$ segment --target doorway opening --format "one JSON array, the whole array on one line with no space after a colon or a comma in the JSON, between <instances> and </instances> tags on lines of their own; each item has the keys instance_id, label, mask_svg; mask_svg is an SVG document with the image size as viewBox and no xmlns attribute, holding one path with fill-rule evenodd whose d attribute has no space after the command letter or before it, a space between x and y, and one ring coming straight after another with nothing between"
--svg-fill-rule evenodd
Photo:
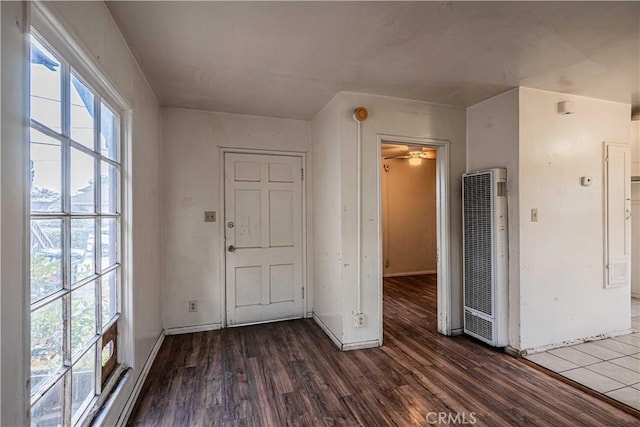
<instances>
[{"instance_id":1,"label":"doorway opening","mask_svg":"<svg viewBox=\"0 0 640 427\"><path fill-rule=\"evenodd\" d=\"M379 185L380 229L381 243L380 255L382 315L381 343L384 337L384 322L388 321L387 328L418 328L421 333L451 335L450 302L448 194L448 142L416 138L379 136Z\"/></svg>"}]
</instances>

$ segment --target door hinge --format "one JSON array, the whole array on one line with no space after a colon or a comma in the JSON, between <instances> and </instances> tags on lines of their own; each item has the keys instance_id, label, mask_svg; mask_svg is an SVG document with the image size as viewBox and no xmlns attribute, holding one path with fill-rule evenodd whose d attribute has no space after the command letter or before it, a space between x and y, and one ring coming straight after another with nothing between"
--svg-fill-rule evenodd
<instances>
[{"instance_id":1,"label":"door hinge","mask_svg":"<svg viewBox=\"0 0 640 427\"><path fill-rule=\"evenodd\" d=\"M302 296L303 300L305 296L305 289L306 288L302 287Z\"/></svg>"},{"instance_id":2,"label":"door hinge","mask_svg":"<svg viewBox=\"0 0 640 427\"><path fill-rule=\"evenodd\" d=\"M305 169L301 168L301 180L304 180L304 170Z\"/></svg>"}]
</instances>

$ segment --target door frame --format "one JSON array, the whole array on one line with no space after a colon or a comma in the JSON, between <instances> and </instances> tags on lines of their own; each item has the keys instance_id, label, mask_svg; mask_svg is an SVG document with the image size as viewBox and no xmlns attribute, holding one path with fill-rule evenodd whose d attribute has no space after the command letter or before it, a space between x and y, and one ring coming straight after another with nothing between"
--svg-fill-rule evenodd
<instances>
[{"instance_id":1,"label":"door frame","mask_svg":"<svg viewBox=\"0 0 640 427\"><path fill-rule=\"evenodd\" d=\"M384 273L383 250L382 205L382 144L415 145L433 148L437 150L436 167L436 201L437 257L437 324L438 332L444 335L452 335L451 320L451 289L450 218L450 141L441 139L426 138L383 134L377 134L376 182L377 190L377 210L379 230L378 234L379 288L378 296L380 317L379 321L380 339L382 345L384 336L383 323L384 316L383 309L383 287Z\"/></svg>"},{"instance_id":2,"label":"door frame","mask_svg":"<svg viewBox=\"0 0 640 427\"><path fill-rule=\"evenodd\" d=\"M304 319L310 311L309 298L310 290L308 284L308 260L307 241L308 243L307 220L307 184L308 180L307 165L307 153L303 152L271 150L249 149L225 147L219 147L219 154L220 171L219 182L219 194L221 195L220 204L219 228L220 242L219 247L222 252L220 271L220 290L221 328L229 327L227 320L227 314L226 293L227 289L226 278L226 232L225 225L226 221L225 214L226 210L225 161L226 154L244 154L278 156L297 157L301 159L302 168L304 172L303 178L301 182L301 210L302 219L301 224L302 230L302 276L303 298L301 310ZM246 326L250 324L244 324L240 325L232 325L233 327L240 326ZM256 322L259 323L269 323L267 322Z\"/></svg>"}]
</instances>

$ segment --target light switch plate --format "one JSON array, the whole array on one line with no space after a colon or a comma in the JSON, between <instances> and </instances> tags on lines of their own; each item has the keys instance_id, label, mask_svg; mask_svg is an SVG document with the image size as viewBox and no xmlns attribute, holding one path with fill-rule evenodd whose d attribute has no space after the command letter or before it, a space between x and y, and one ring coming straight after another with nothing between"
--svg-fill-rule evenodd
<instances>
[{"instance_id":1,"label":"light switch plate","mask_svg":"<svg viewBox=\"0 0 640 427\"><path fill-rule=\"evenodd\" d=\"M204 214L204 221L207 222L215 222L216 220L216 212L214 211L205 211Z\"/></svg>"},{"instance_id":2,"label":"light switch plate","mask_svg":"<svg viewBox=\"0 0 640 427\"><path fill-rule=\"evenodd\" d=\"M533 208L532 210L531 208L531 221L534 222L538 222L538 210L537 208Z\"/></svg>"}]
</instances>

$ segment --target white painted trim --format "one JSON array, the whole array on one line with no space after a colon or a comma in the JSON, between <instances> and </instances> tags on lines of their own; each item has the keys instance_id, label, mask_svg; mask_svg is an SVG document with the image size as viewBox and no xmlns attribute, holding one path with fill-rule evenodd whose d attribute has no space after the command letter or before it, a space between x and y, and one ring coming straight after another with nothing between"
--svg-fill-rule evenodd
<instances>
[{"instance_id":1,"label":"white painted trim","mask_svg":"<svg viewBox=\"0 0 640 427\"><path fill-rule=\"evenodd\" d=\"M351 343L343 344L342 349L342 351L347 351L363 349L369 348L380 347L381 344L380 344L379 340L367 340L369 341L364 341Z\"/></svg>"},{"instance_id":2,"label":"white painted trim","mask_svg":"<svg viewBox=\"0 0 640 427\"><path fill-rule=\"evenodd\" d=\"M235 328L239 327L259 325L280 322L295 320L303 319L304 318L301 314L300 316L296 316L281 318L270 320L253 322L241 323L231 325L227 325L227 328Z\"/></svg>"},{"instance_id":3,"label":"white painted trim","mask_svg":"<svg viewBox=\"0 0 640 427\"><path fill-rule=\"evenodd\" d=\"M630 334L633 332L632 329L626 329L607 333L605 333L598 335L569 340L551 344L533 347L521 350L520 350L519 354L523 356L543 352L554 349L589 342Z\"/></svg>"},{"instance_id":4,"label":"white painted trim","mask_svg":"<svg viewBox=\"0 0 640 427\"><path fill-rule=\"evenodd\" d=\"M95 405L89 409L80 425L83 427L93 425L102 426L110 411L113 410L115 403L127 384L131 379L132 375L131 368L118 365L112 374L113 377L107 381L108 390L102 389L102 394L95 399ZM106 396L106 399L100 400Z\"/></svg>"},{"instance_id":5,"label":"white painted trim","mask_svg":"<svg viewBox=\"0 0 640 427\"><path fill-rule=\"evenodd\" d=\"M219 165L220 177L221 213L219 223L219 227L222 246L221 248L222 252L220 271L221 289L221 328L228 327L227 317L226 296L226 254L227 250L226 243L225 216L226 209L225 176L225 156L229 153L286 156L300 158L302 167L304 171L304 178L301 182L301 187L302 249L302 282L304 297L302 300L301 318L311 309L307 304L308 297L312 291L308 285L308 250L307 246L309 241L308 230L308 225L309 221L307 208L308 202L308 189L306 183L309 179L307 160L307 152L301 151L291 151L269 150L251 149L227 147L219 147ZM249 324L241 324L233 326L245 326ZM258 322L252 324L267 323L269 322ZM289 319L279 319L282 320L291 320ZM269 321L272 322L279 320Z\"/></svg>"},{"instance_id":6,"label":"white painted trim","mask_svg":"<svg viewBox=\"0 0 640 427\"><path fill-rule=\"evenodd\" d=\"M89 53L89 49L76 39L74 35L66 29L65 25L60 20L48 7L44 2L40 1L29 2L31 6L31 11L37 12L32 14L33 20L36 25L46 25L49 33L55 37L59 41L64 42L69 51L72 55L72 58L64 58L73 66L79 66L89 73L90 83L94 87L96 86L107 94L117 105L121 110L129 110L133 107L126 98L120 95L119 91L107 76L100 65L96 64L92 57ZM137 62L134 57L134 62Z\"/></svg>"},{"instance_id":7,"label":"white painted trim","mask_svg":"<svg viewBox=\"0 0 640 427\"><path fill-rule=\"evenodd\" d=\"M505 353L513 357L520 357L520 350L511 346L506 346L504 349Z\"/></svg>"},{"instance_id":8,"label":"white painted trim","mask_svg":"<svg viewBox=\"0 0 640 427\"><path fill-rule=\"evenodd\" d=\"M338 349L341 350L343 349L343 344L315 313L313 313L313 319L316 323L325 333L331 340Z\"/></svg>"},{"instance_id":9,"label":"white painted trim","mask_svg":"<svg viewBox=\"0 0 640 427\"><path fill-rule=\"evenodd\" d=\"M211 323L209 324L198 325L190 326L169 328L165 329L164 334L168 336L172 335L176 335L209 331L222 329L222 325L219 323Z\"/></svg>"},{"instance_id":10,"label":"white painted trim","mask_svg":"<svg viewBox=\"0 0 640 427\"><path fill-rule=\"evenodd\" d=\"M450 336L459 336L464 334L464 328L456 328L451 330Z\"/></svg>"},{"instance_id":11,"label":"white painted trim","mask_svg":"<svg viewBox=\"0 0 640 427\"><path fill-rule=\"evenodd\" d=\"M437 270L422 270L424 271L403 272L392 273L388 273L383 275L384 278L399 277L418 275L433 274L437 274Z\"/></svg>"},{"instance_id":12,"label":"white painted trim","mask_svg":"<svg viewBox=\"0 0 640 427\"><path fill-rule=\"evenodd\" d=\"M152 366L163 343L165 336L165 332L162 330L151 352L146 361L130 395L116 424L117 427L125 426L130 416L142 388Z\"/></svg>"},{"instance_id":13,"label":"white painted trim","mask_svg":"<svg viewBox=\"0 0 640 427\"><path fill-rule=\"evenodd\" d=\"M382 204L381 200L382 182L381 170L382 166L382 143L395 143L427 146L437 149L436 167L437 221L437 239L438 261L437 272L438 276L437 287L437 304L438 332L447 336L452 335L450 313L451 287L450 220L450 162L449 158L450 144L449 140L382 134L377 134L376 182L378 207L377 211L379 228L378 237L378 249L379 275L380 279L378 294L380 316L379 321L379 345L383 344L383 287L384 267L382 249Z\"/></svg>"},{"instance_id":14,"label":"white painted trim","mask_svg":"<svg viewBox=\"0 0 640 427\"><path fill-rule=\"evenodd\" d=\"M604 204L603 219L604 234L603 245L603 255L604 289L627 287L631 286L631 239L632 235L631 212L631 189L630 158L630 149L629 144L619 143L615 143L603 141L603 200ZM625 252L627 264L627 276L629 280L623 283L610 284L610 274L609 265L610 261L609 230L609 218L610 218L608 196L609 178L609 147L623 148L625 152L624 180L625 184L624 194L625 200L625 210L628 215L625 219Z\"/></svg>"},{"instance_id":15,"label":"white painted trim","mask_svg":"<svg viewBox=\"0 0 640 427\"><path fill-rule=\"evenodd\" d=\"M62 20L43 1L33 1L26 9L29 25L24 30L27 35L32 28L48 42L60 56L72 69L76 69L84 81L96 91L100 98L120 115L120 144L121 186L120 191L121 217L121 279L119 291L121 295L118 307L120 314L118 338L120 342L118 354L118 362L125 366L135 366L135 349L133 281L132 220L132 140L133 106L112 81L99 62L96 62L89 49L69 31ZM122 391L128 378L126 373L124 378L106 399L110 401ZM25 37L26 53L24 58L28 58L29 38ZM26 399L27 413L30 409L30 399ZM83 423L90 419L85 412ZM27 240L29 233L27 227L24 233ZM164 336L162 332L159 339L160 346ZM30 343L26 342L26 348L30 350ZM29 128L28 115L25 127ZM28 102L28 91L24 97ZM104 407L99 407L97 411L103 411ZM132 57L139 69L139 63ZM27 219L30 212L26 209ZM27 305L30 300L26 298ZM101 400L96 401L101 405Z\"/></svg>"}]
</instances>

